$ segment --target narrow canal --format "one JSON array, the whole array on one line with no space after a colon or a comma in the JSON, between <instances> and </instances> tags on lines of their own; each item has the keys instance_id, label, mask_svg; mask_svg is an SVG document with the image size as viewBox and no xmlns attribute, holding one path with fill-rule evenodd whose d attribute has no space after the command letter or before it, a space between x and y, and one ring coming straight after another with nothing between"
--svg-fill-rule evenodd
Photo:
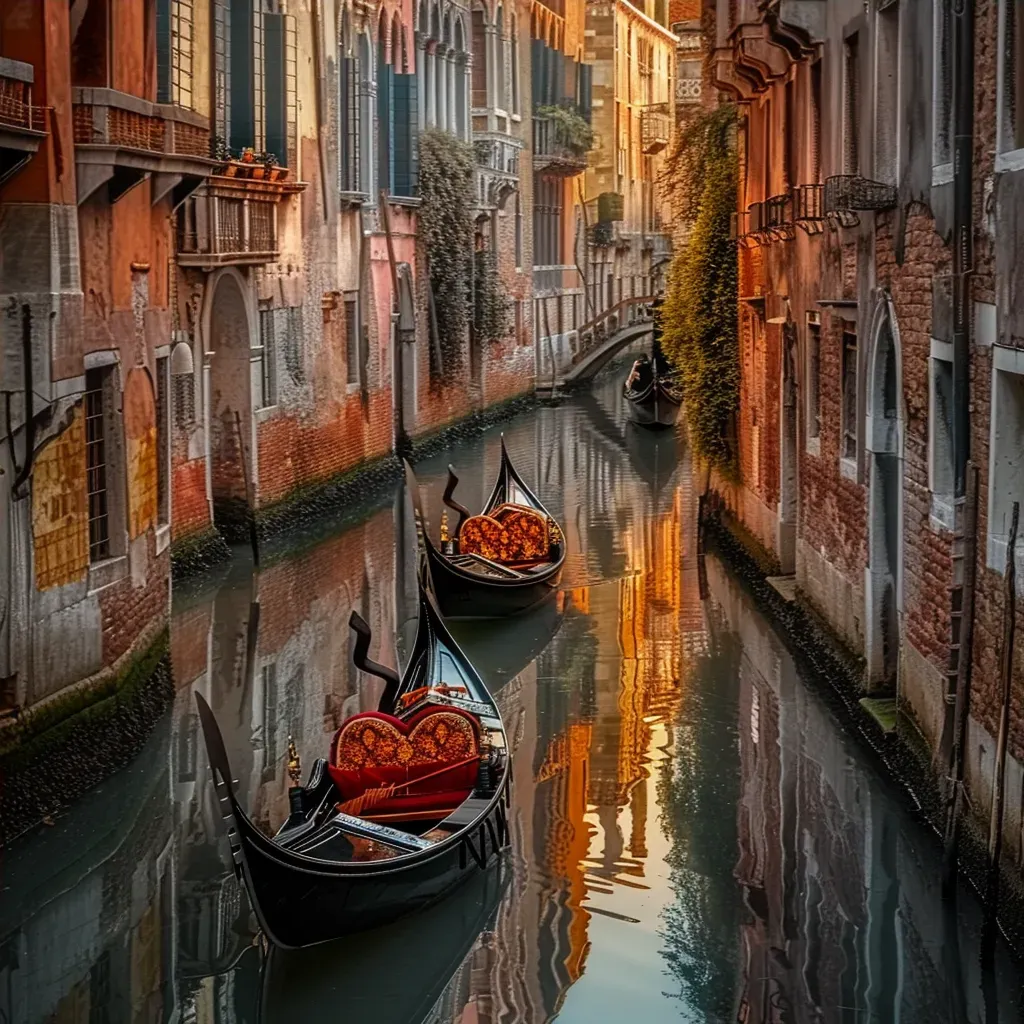
<instances>
[{"instance_id":1,"label":"narrow canal","mask_svg":"<svg viewBox=\"0 0 1024 1024\"><path fill-rule=\"evenodd\" d=\"M285 762L289 734L308 768L344 717L368 705L375 695L350 666L349 612L356 607L372 625L382 660L394 661L394 635L408 643L414 584L409 517L403 493L384 494L265 553L258 575L242 556L219 577L176 593L171 630L177 702L137 762L42 831L4 854L0 914L0 1024L163 1022L373 1022L377 1024L592 1024L596 1022L908 1022L995 1024L1019 1020L1020 969L1001 948L992 971L979 968L980 909L967 894L950 915L939 899L937 849L798 674L781 643L713 557L699 573L694 540L695 494L682 440L639 433L626 425L616 382L555 408L541 408L504 426L514 463L565 527L570 555L561 593L521 621L458 627L458 637L498 693L514 748L514 851L505 870L460 892L433 911L339 951L332 946L262 962L252 918L232 872L195 716L194 691L208 697L224 729L243 800L266 828L277 827L287 809ZM436 531L446 462L460 467L462 502L482 504L497 468L499 436L495 430L419 465ZM254 601L260 605L254 671L245 678L248 623Z\"/></svg>"}]
</instances>

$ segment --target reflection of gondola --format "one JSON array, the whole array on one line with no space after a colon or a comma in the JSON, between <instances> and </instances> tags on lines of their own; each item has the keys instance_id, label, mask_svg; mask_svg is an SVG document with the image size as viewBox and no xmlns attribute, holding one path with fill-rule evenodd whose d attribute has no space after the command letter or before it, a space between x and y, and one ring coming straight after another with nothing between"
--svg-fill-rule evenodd
<instances>
[{"instance_id":1,"label":"reflection of gondola","mask_svg":"<svg viewBox=\"0 0 1024 1024\"><path fill-rule=\"evenodd\" d=\"M425 548L427 567L437 601L445 615L478 618L515 614L535 604L556 587L567 552L561 529L513 468L502 437L500 469L496 483L481 514L475 516L452 498L458 481L451 467L443 502L460 515L452 540L442 536L440 551L429 538L418 502L418 487L410 466L406 465L407 479L419 522L424 526L420 531Z\"/></svg>"},{"instance_id":2,"label":"reflection of gondola","mask_svg":"<svg viewBox=\"0 0 1024 1024\"><path fill-rule=\"evenodd\" d=\"M432 902L494 858L508 842L509 758L501 715L477 673L451 638L429 596L420 588L419 628L404 676L366 658L371 631L355 613L351 622L358 635L354 659L358 667L387 681L379 711L355 715L343 724L332 742L330 763L318 758L306 787L294 786L290 793L291 815L273 840L256 827L237 801L222 737L209 705L196 694L206 746L219 795L226 801L233 856L260 924L272 943L288 948L310 945L385 923ZM288 766L297 781L298 764Z\"/></svg>"},{"instance_id":3,"label":"reflection of gondola","mask_svg":"<svg viewBox=\"0 0 1024 1024\"><path fill-rule=\"evenodd\" d=\"M337 1022L342 1005L341 1019L379 1024L424 1024L483 929L490 929L500 900L511 873L502 866L478 874L456 893L438 905L378 930L301 951L271 950L264 966L260 1020L263 1024Z\"/></svg>"},{"instance_id":4,"label":"reflection of gondola","mask_svg":"<svg viewBox=\"0 0 1024 1024\"><path fill-rule=\"evenodd\" d=\"M624 392L627 403L627 410L630 420L638 425L653 429L673 427L677 422L682 402L682 394L671 380L655 374L649 384L638 391L626 386Z\"/></svg>"},{"instance_id":5,"label":"reflection of gondola","mask_svg":"<svg viewBox=\"0 0 1024 1024\"><path fill-rule=\"evenodd\" d=\"M508 623L503 620L458 620L450 623L451 631L462 649L466 652L492 692L496 694L502 686L517 675L537 658L549 644L560 628L563 620L563 595L553 593Z\"/></svg>"}]
</instances>

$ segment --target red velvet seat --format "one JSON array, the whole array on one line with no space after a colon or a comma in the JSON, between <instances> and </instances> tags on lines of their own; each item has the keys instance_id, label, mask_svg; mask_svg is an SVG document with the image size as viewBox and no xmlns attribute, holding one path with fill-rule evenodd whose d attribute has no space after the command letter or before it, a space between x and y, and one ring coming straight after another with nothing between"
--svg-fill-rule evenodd
<instances>
[{"instance_id":1,"label":"red velvet seat","mask_svg":"<svg viewBox=\"0 0 1024 1024\"><path fill-rule=\"evenodd\" d=\"M339 729L332 742L329 771L345 803L381 786L392 785L403 787L394 795L367 805L361 813L367 817L427 817L436 812L448 812L469 796L475 786L479 769L479 724L472 716L458 709L427 707L406 721L384 713L368 712L352 717Z\"/></svg>"}]
</instances>

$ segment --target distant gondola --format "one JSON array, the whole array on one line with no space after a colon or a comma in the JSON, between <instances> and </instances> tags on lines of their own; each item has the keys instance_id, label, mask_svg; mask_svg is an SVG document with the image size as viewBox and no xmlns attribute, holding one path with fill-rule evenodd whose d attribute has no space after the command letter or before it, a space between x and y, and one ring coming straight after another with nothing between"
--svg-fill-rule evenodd
<instances>
[{"instance_id":1,"label":"distant gondola","mask_svg":"<svg viewBox=\"0 0 1024 1024\"><path fill-rule=\"evenodd\" d=\"M510 767L506 737L499 710L474 669L448 633L433 602L421 586L418 627L411 656L403 675L367 659L371 630L355 612L350 619L357 638L353 659L358 667L387 681L378 711L355 715L342 724L331 743L331 760L317 759L305 788L298 785L298 759L289 764L291 815L272 839L256 827L237 800L223 740L209 704L196 694L205 741L218 794L225 801L233 858L260 925L270 941L283 948L304 947L384 924L435 901L476 871L485 869L508 843L507 809L510 798Z\"/></svg>"},{"instance_id":2,"label":"distant gondola","mask_svg":"<svg viewBox=\"0 0 1024 1024\"><path fill-rule=\"evenodd\" d=\"M678 419L682 403L682 395L678 387L671 379L658 375L656 370L645 386L635 390L627 384L624 388L628 414L631 421L636 424L651 429L666 429L675 426Z\"/></svg>"},{"instance_id":3,"label":"distant gondola","mask_svg":"<svg viewBox=\"0 0 1024 1024\"><path fill-rule=\"evenodd\" d=\"M443 501L459 515L452 538L442 536L440 549L430 539L419 504L418 483L407 462L406 473L425 551L426 566L438 604L446 617L489 618L518 613L536 604L556 588L567 553L562 530L512 466L502 437L500 467L497 480L481 514L474 515L452 497L459 480L451 466Z\"/></svg>"}]
</instances>

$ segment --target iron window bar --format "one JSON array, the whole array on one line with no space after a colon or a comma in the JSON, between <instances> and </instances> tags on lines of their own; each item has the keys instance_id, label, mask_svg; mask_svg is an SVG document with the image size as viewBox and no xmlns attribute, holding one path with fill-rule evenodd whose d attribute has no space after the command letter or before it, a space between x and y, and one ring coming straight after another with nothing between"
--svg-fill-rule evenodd
<instances>
[{"instance_id":1,"label":"iron window bar","mask_svg":"<svg viewBox=\"0 0 1024 1024\"><path fill-rule=\"evenodd\" d=\"M90 562L97 562L110 557L108 497L107 493L106 432L104 401L104 376L102 372L93 370L87 374L87 388L85 396L86 458L89 543Z\"/></svg>"}]
</instances>

